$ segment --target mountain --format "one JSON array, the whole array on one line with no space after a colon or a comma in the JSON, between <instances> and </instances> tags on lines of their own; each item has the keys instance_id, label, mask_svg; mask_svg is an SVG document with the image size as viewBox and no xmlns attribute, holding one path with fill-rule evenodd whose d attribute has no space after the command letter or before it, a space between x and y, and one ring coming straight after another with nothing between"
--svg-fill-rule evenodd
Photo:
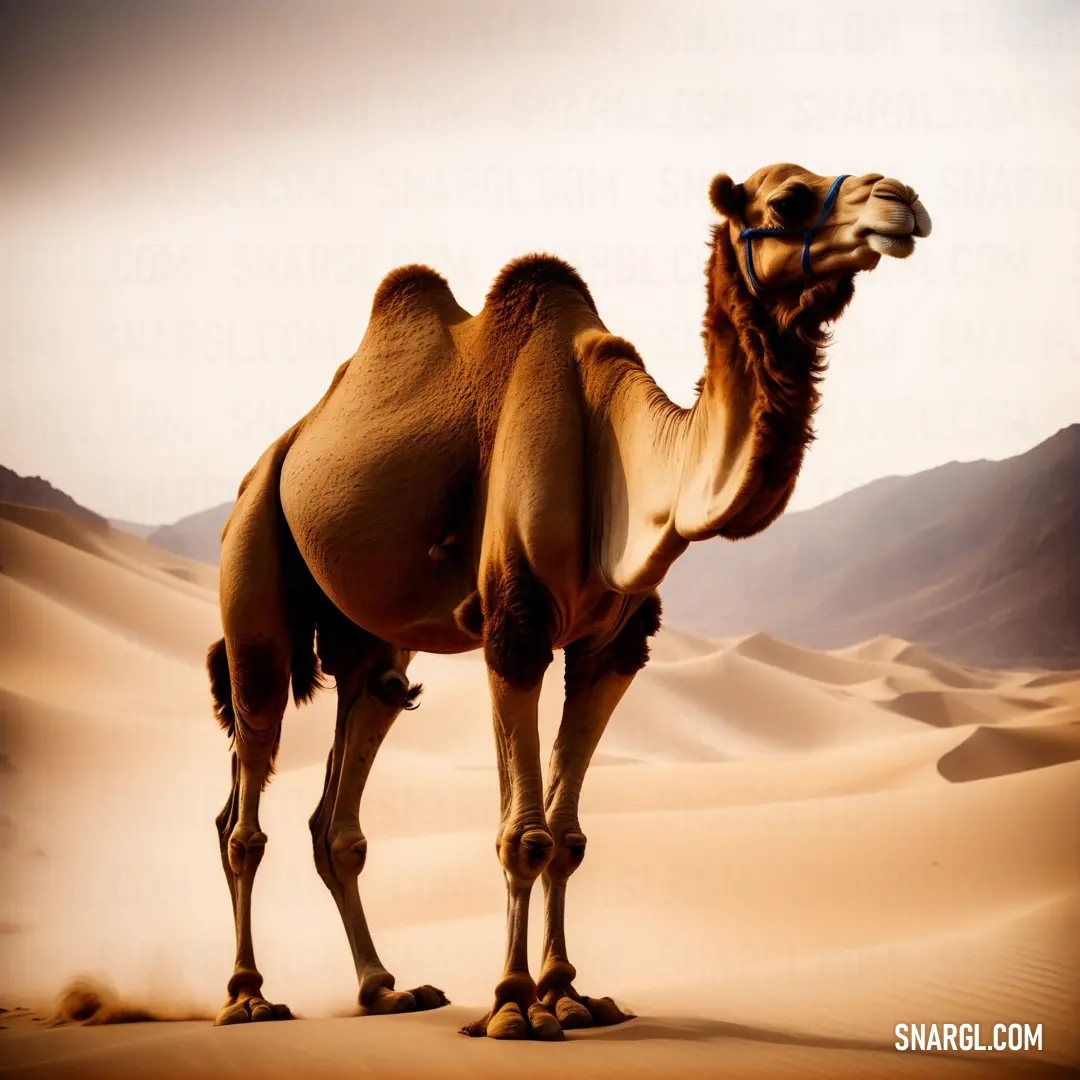
<instances>
[{"instance_id":1,"label":"mountain","mask_svg":"<svg viewBox=\"0 0 1080 1080\"><path fill-rule=\"evenodd\" d=\"M107 523L113 528L131 535L135 536L140 539L146 539L160 526L143 524L120 519L109 518Z\"/></svg>"},{"instance_id":2,"label":"mountain","mask_svg":"<svg viewBox=\"0 0 1080 1080\"><path fill-rule=\"evenodd\" d=\"M38 476L26 477L0 465L0 501L45 509L61 511L75 518L101 526L108 525L106 519L76 502L73 498Z\"/></svg>"},{"instance_id":3,"label":"mountain","mask_svg":"<svg viewBox=\"0 0 1080 1080\"><path fill-rule=\"evenodd\" d=\"M146 538L150 543L179 555L207 563L217 564L220 556L220 535L226 520L233 507L233 502L227 502L183 518L171 524L158 527L149 532Z\"/></svg>"},{"instance_id":4,"label":"mountain","mask_svg":"<svg viewBox=\"0 0 1080 1080\"><path fill-rule=\"evenodd\" d=\"M1064 429L1027 453L1001 461L956 462L910 476L880 479L808 511L786 514L760 536L733 544L720 539L692 546L673 568L661 589L667 621L694 633L723 636L762 631L814 648L836 648L882 633L920 642L953 659L985 666L1080 667L1080 423Z\"/></svg>"}]
</instances>

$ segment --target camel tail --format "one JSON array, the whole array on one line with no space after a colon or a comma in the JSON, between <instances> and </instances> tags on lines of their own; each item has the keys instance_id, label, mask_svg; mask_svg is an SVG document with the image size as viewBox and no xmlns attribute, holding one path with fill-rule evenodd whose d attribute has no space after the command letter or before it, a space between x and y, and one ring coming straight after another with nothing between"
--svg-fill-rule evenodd
<instances>
[{"instance_id":1,"label":"camel tail","mask_svg":"<svg viewBox=\"0 0 1080 1080\"><path fill-rule=\"evenodd\" d=\"M308 703L317 691L325 686L315 645L316 629L316 615L322 595L300 553L282 514L280 524L283 531L283 543L285 586L285 599L289 631L292 641L291 664L291 684L294 701L297 706Z\"/></svg>"},{"instance_id":2,"label":"camel tail","mask_svg":"<svg viewBox=\"0 0 1080 1080\"><path fill-rule=\"evenodd\" d=\"M316 691L324 687L319 661L314 646L315 625L313 620L305 618L302 626L293 626L293 644L291 674L291 683L294 701L297 706L308 703L313 697Z\"/></svg>"},{"instance_id":3,"label":"camel tail","mask_svg":"<svg viewBox=\"0 0 1080 1080\"><path fill-rule=\"evenodd\" d=\"M207 666L216 719L221 727L232 740L235 732L235 715L232 702L231 683L225 640L221 638L209 648L207 655Z\"/></svg>"}]
</instances>

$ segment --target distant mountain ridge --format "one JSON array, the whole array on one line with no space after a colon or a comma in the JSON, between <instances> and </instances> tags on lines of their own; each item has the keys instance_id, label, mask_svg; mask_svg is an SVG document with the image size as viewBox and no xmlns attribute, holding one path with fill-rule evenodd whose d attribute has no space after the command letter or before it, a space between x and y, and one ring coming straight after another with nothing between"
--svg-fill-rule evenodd
<instances>
[{"instance_id":1,"label":"distant mountain ridge","mask_svg":"<svg viewBox=\"0 0 1080 1080\"><path fill-rule=\"evenodd\" d=\"M145 537L150 543L179 555L217 565L220 555L220 535L234 503L226 502L180 519L173 523L152 529Z\"/></svg>"},{"instance_id":2,"label":"distant mountain ridge","mask_svg":"<svg viewBox=\"0 0 1080 1080\"><path fill-rule=\"evenodd\" d=\"M70 496L39 476L25 477L5 467L0 466L0 501L51 510L57 510L76 518L102 526L109 525L106 519L78 503Z\"/></svg>"},{"instance_id":3,"label":"distant mountain ridge","mask_svg":"<svg viewBox=\"0 0 1080 1080\"><path fill-rule=\"evenodd\" d=\"M147 539L151 533L157 530L160 526L142 524L121 519L109 518L109 523L113 528L131 535L135 536L140 539Z\"/></svg>"}]
</instances>

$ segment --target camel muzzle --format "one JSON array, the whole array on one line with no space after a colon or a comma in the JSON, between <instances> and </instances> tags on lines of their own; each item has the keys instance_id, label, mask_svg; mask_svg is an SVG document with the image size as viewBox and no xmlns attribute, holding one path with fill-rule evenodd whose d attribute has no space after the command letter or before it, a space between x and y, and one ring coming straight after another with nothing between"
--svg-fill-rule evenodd
<instances>
[{"instance_id":1,"label":"camel muzzle","mask_svg":"<svg viewBox=\"0 0 1080 1080\"><path fill-rule=\"evenodd\" d=\"M873 220L869 231L893 235L908 235L920 238L929 236L933 228L930 216L915 190L909 186L893 179L883 179L873 187L867 206Z\"/></svg>"},{"instance_id":2,"label":"camel muzzle","mask_svg":"<svg viewBox=\"0 0 1080 1080\"><path fill-rule=\"evenodd\" d=\"M863 212L863 220L857 228L856 235L865 238L868 247L878 254L896 258L906 258L914 252L916 238L930 236L932 223L929 215L914 189L893 179L883 179L874 186Z\"/></svg>"}]
</instances>

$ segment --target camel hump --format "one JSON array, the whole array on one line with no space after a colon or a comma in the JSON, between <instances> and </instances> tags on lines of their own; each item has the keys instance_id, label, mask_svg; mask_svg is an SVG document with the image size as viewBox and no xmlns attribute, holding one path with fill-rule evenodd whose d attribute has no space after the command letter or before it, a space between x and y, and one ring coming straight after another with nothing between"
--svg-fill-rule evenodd
<instances>
[{"instance_id":1,"label":"camel hump","mask_svg":"<svg viewBox=\"0 0 1080 1080\"><path fill-rule=\"evenodd\" d=\"M416 303L435 300L444 302L448 299L456 306L447 281L435 270L423 264L409 264L394 269L383 278L374 295L372 306L372 316L404 310Z\"/></svg>"},{"instance_id":2,"label":"camel hump","mask_svg":"<svg viewBox=\"0 0 1080 1080\"><path fill-rule=\"evenodd\" d=\"M569 287L581 294L594 314L599 314L589 288L576 269L558 257L545 254L530 254L514 260L505 266L489 289L484 306L511 317L518 312L532 314L544 293L557 286Z\"/></svg>"}]
</instances>

